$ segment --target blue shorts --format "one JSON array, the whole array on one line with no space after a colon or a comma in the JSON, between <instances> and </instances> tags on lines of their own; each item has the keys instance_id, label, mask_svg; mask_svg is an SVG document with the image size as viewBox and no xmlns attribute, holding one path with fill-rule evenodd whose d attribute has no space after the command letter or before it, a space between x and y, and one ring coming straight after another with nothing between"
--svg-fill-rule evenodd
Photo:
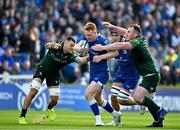
<instances>
[{"instance_id":1,"label":"blue shorts","mask_svg":"<svg viewBox=\"0 0 180 130\"><path fill-rule=\"evenodd\" d=\"M100 73L96 74L90 75L90 79L89 83L91 83L93 81L97 83L102 86L106 84L108 81L109 77L109 73Z\"/></svg>"},{"instance_id":2,"label":"blue shorts","mask_svg":"<svg viewBox=\"0 0 180 130\"><path fill-rule=\"evenodd\" d=\"M138 82L140 78L140 76L138 75L133 76L135 77L129 77L118 74L117 73L113 80L113 83L123 83L123 88L129 91L131 88L133 90L138 84Z\"/></svg>"}]
</instances>

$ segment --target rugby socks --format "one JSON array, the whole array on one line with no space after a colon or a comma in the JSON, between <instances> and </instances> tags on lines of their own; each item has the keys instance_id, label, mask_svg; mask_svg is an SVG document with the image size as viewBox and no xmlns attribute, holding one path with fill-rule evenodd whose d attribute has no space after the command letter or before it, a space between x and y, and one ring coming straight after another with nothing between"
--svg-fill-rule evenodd
<instances>
[{"instance_id":1,"label":"rugby socks","mask_svg":"<svg viewBox=\"0 0 180 130\"><path fill-rule=\"evenodd\" d=\"M99 115L99 110L98 105L95 99L94 99L90 101L89 100L90 107L93 112L93 113L95 116Z\"/></svg>"},{"instance_id":2,"label":"rugby socks","mask_svg":"<svg viewBox=\"0 0 180 130\"><path fill-rule=\"evenodd\" d=\"M48 109L52 109L53 107L50 103L48 106Z\"/></svg>"},{"instance_id":3,"label":"rugby socks","mask_svg":"<svg viewBox=\"0 0 180 130\"><path fill-rule=\"evenodd\" d=\"M142 104L142 105L146 106L153 117L156 122L158 120L157 113L160 109L160 108L153 100L148 97L147 98L145 95L144 100Z\"/></svg>"},{"instance_id":4,"label":"rugby socks","mask_svg":"<svg viewBox=\"0 0 180 130\"><path fill-rule=\"evenodd\" d=\"M104 100L103 104L100 106L102 107L107 111L110 113L112 113L114 110L110 104L105 100Z\"/></svg>"},{"instance_id":5,"label":"rugby socks","mask_svg":"<svg viewBox=\"0 0 180 130\"><path fill-rule=\"evenodd\" d=\"M25 117L27 112L27 110L23 108L22 109L20 117Z\"/></svg>"},{"instance_id":6,"label":"rugby socks","mask_svg":"<svg viewBox=\"0 0 180 130\"><path fill-rule=\"evenodd\" d=\"M102 122L101 117L100 115L97 115L95 116L96 122L100 122L98 121Z\"/></svg>"}]
</instances>

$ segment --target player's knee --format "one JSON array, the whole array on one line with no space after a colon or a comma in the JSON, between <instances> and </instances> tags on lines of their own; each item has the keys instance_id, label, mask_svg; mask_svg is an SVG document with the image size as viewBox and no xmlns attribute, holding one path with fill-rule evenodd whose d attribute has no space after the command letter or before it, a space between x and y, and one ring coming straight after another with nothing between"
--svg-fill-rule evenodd
<instances>
[{"instance_id":1,"label":"player's knee","mask_svg":"<svg viewBox=\"0 0 180 130\"><path fill-rule=\"evenodd\" d=\"M94 94L92 92L88 91L86 91L85 94L86 101L87 99L88 101L92 99L93 97L94 99Z\"/></svg>"},{"instance_id":2,"label":"player's knee","mask_svg":"<svg viewBox=\"0 0 180 130\"><path fill-rule=\"evenodd\" d=\"M87 101L91 100L92 96L90 93L85 93L85 96L86 100L89 100Z\"/></svg>"},{"instance_id":3,"label":"player's knee","mask_svg":"<svg viewBox=\"0 0 180 130\"><path fill-rule=\"evenodd\" d=\"M136 103L141 104L143 101L143 97L138 95L134 95L133 97L136 102Z\"/></svg>"}]
</instances>

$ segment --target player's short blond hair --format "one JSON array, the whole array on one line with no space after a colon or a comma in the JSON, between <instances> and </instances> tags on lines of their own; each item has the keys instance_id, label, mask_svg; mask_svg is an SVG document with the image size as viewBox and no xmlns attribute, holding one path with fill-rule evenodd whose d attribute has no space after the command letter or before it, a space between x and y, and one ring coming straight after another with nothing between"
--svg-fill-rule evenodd
<instances>
[{"instance_id":1,"label":"player's short blond hair","mask_svg":"<svg viewBox=\"0 0 180 130\"><path fill-rule=\"evenodd\" d=\"M97 31L97 29L96 24L92 22L89 22L85 24L84 29L88 31L90 30Z\"/></svg>"}]
</instances>

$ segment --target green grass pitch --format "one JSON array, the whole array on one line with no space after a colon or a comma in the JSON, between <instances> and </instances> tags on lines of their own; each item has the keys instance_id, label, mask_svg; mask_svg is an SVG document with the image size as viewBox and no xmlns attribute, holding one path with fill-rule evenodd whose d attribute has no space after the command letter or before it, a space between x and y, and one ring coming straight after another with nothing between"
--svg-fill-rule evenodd
<instances>
[{"instance_id":1,"label":"green grass pitch","mask_svg":"<svg viewBox=\"0 0 180 130\"><path fill-rule=\"evenodd\" d=\"M180 130L180 113L168 113L164 122L164 127L162 128L147 128L144 126L148 125L152 123L152 119L148 112L143 115L143 116L136 112L123 112L123 125L121 126L116 127L112 126L108 126L98 127L94 126L95 121L93 116L91 112L79 112L68 110L56 110L56 120L54 121L50 121L47 119L43 120L41 124L35 124L31 123L36 119L45 115L45 112L37 111L29 111L27 116L27 120L28 124L26 125L19 125L18 123L19 111L4 111L0 110L0 130L147 130ZM104 113L101 113L104 123L108 123L108 122L112 121L112 119L111 115L106 112L102 112Z\"/></svg>"}]
</instances>

